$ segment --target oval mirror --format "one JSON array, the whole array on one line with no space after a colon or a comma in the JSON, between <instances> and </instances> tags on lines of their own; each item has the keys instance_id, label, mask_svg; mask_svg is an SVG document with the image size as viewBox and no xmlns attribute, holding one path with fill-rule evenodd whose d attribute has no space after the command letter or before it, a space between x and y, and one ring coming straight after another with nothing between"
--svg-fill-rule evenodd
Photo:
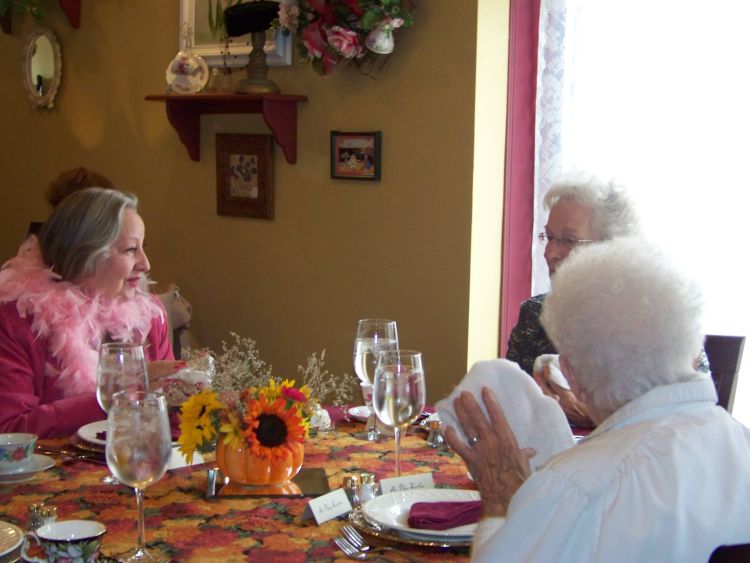
<instances>
[{"instance_id":1,"label":"oval mirror","mask_svg":"<svg viewBox=\"0 0 750 563\"><path fill-rule=\"evenodd\" d=\"M56 37L50 29L40 28L28 34L22 55L22 72L24 89L33 107L52 108L54 104L54 99L60 84L62 68L61 49Z\"/></svg>"}]
</instances>

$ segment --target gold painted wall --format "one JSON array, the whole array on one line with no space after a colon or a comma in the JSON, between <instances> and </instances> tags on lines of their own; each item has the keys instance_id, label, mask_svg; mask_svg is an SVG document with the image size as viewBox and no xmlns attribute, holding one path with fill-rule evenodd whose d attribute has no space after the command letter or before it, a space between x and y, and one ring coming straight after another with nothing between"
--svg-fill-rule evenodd
<instances>
[{"instance_id":1,"label":"gold painted wall","mask_svg":"<svg viewBox=\"0 0 750 563\"><path fill-rule=\"evenodd\" d=\"M48 210L42 196L47 184L62 170L81 164L99 170L123 189L137 193L147 228L147 247L155 281L178 283L194 306L194 333L206 345L218 348L231 330L256 339L264 358L274 366L275 375L295 377L296 367L312 352L327 348L327 366L333 373L352 372L351 355L356 320L370 315L398 319L402 346L424 351L430 403L445 395L465 372L467 352L472 185L475 55L477 0L430 0L422 3L415 27L404 33L393 58L373 79L341 67L327 78L300 64L270 71L284 93L308 95L309 101L300 105L298 163L290 166L275 146L275 221L220 217L215 212L215 132L267 132L259 116L211 116L202 118L201 162L192 162L167 121L163 104L143 101L145 95L165 92L164 70L178 48L178 1L82 1L81 29L72 30L56 2L49 2L45 22L60 38L64 63L62 86L52 111L33 111L22 92L19 58L25 34L34 27L30 16L15 17L13 35L0 34L0 115L2 122L0 153L0 257L12 255L30 220L43 220ZM336 181L329 179L329 130L382 130L384 174L380 183Z\"/></svg>"}]
</instances>

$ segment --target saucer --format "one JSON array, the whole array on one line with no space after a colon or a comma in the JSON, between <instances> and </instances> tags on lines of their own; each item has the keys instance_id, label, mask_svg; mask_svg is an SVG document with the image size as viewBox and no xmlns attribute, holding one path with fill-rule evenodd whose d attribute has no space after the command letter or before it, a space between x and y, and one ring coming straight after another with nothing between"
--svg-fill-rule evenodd
<instances>
[{"instance_id":1,"label":"saucer","mask_svg":"<svg viewBox=\"0 0 750 563\"><path fill-rule=\"evenodd\" d=\"M51 457L40 454L33 454L29 462L22 467L9 472L0 472L0 485L5 484L9 484L22 483L31 480L37 473L54 466L55 462Z\"/></svg>"},{"instance_id":2,"label":"saucer","mask_svg":"<svg viewBox=\"0 0 750 563\"><path fill-rule=\"evenodd\" d=\"M18 548L23 541L23 532L16 526L8 522L0 521L0 557L2 557L9 554Z\"/></svg>"}]
</instances>

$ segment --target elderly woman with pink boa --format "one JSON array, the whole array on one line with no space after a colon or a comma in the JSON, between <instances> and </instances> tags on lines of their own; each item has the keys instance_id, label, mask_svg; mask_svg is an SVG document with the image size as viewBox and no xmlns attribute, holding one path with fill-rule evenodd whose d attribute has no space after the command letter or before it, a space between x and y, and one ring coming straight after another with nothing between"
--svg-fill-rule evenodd
<instances>
[{"instance_id":1,"label":"elderly woman with pink boa","mask_svg":"<svg viewBox=\"0 0 750 563\"><path fill-rule=\"evenodd\" d=\"M0 432L31 432L43 437L71 435L83 424L106 418L96 401L96 377L99 347L104 340L143 342L148 361L173 360L161 363L159 372L177 369L169 342L166 315L158 299L146 291L150 265L143 249L145 227L137 211L137 198L115 190L91 188L70 195L54 210L39 235L26 241L16 257L6 263L0 271Z\"/></svg>"}]
</instances>

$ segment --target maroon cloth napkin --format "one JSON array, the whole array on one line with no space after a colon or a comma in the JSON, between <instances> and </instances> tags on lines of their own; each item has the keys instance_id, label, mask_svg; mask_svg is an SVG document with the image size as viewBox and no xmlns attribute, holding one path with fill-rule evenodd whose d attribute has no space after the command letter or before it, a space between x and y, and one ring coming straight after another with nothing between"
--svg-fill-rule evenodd
<instances>
[{"instance_id":1,"label":"maroon cloth napkin","mask_svg":"<svg viewBox=\"0 0 750 563\"><path fill-rule=\"evenodd\" d=\"M480 499L476 501L453 501L431 502L418 502L413 504L410 509L408 523L411 528L437 530L444 530L477 522L481 516L482 504Z\"/></svg>"}]
</instances>

